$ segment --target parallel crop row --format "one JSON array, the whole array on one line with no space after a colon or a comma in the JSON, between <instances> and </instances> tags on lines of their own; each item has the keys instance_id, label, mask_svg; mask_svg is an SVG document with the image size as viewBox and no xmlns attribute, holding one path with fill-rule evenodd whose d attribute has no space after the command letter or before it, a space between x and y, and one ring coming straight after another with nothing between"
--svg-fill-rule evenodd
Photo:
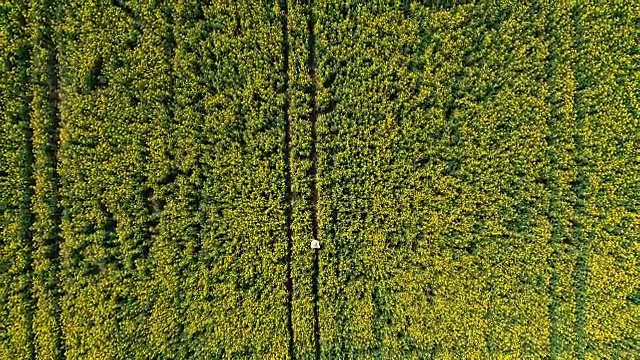
<instances>
[{"instance_id":1,"label":"parallel crop row","mask_svg":"<svg viewBox=\"0 0 640 360\"><path fill-rule=\"evenodd\" d=\"M64 357L60 301L61 297L59 253L61 240L60 233L60 212L58 190L60 183L57 171L57 157L59 141L59 122L58 105L59 101L57 51L56 45L57 41L54 25L59 17L60 7L47 0L34 0L29 2L28 17L29 39L32 45L32 58L30 75L32 102L31 107L30 126L33 132L33 157L34 196L31 205L34 214L33 235L33 291L36 300L33 325L35 338L35 352L40 359L59 359Z\"/></svg>"},{"instance_id":2,"label":"parallel crop row","mask_svg":"<svg viewBox=\"0 0 640 360\"><path fill-rule=\"evenodd\" d=\"M285 83L283 73L282 25L278 4L252 1L222 2L186 1L175 8L173 26L173 116L167 137L157 137L158 146L169 143L170 161L155 180L165 184L157 189L166 200L159 222L156 240L157 283L162 292L152 323L164 331L169 342L179 344L178 350L167 349L163 355L190 358L282 358L289 354L287 287L287 237L285 209L286 197L286 169L283 149L285 136ZM180 329L178 338L170 329Z\"/></svg>"},{"instance_id":3,"label":"parallel crop row","mask_svg":"<svg viewBox=\"0 0 640 360\"><path fill-rule=\"evenodd\" d=\"M146 180L150 160L148 145L153 137L152 127L161 119L163 88L158 86L158 74L165 72L164 81L171 76L162 65L167 63L158 32L140 28L142 19L134 17L127 5L115 6L105 2L69 1L64 4L63 17L56 20L55 29L58 38L60 82L58 172L60 177L59 202L61 209L60 280L64 295L61 300L63 334L67 358L114 358L122 354L129 354L128 358L146 358L152 353L149 314L156 302L151 284L154 269L150 254L152 226L149 193ZM162 9L148 9L145 20L159 27L163 24Z\"/></svg>"},{"instance_id":4,"label":"parallel crop row","mask_svg":"<svg viewBox=\"0 0 640 360\"><path fill-rule=\"evenodd\" d=\"M30 54L25 15L27 5L25 1L5 1L0 6L0 359L19 359L33 356L33 339L32 318L33 296L31 288L31 233L30 229L33 219L30 204L33 195L32 184L32 135L29 125L29 114L30 96L28 92Z\"/></svg>"},{"instance_id":5,"label":"parallel crop row","mask_svg":"<svg viewBox=\"0 0 640 360\"><path fill-rule=\"evenodd\" d=\"M549 111L547 137L549 146L548 151L549 164L547 176L547 185L550 195L548 210L548 216L550 223L550 244L552 248L549 265L551 271L549 281L550 353L552 359L571 358L576 345L576 306L577 290L574 283L576 269L577 247L573 225L577 223L575 212L576 195L572 186L577 175L574 136L577 132L574 108L574 95L577 87L573 67L576 54L572 51L574 35L571 8L557 5L549 8L547 19L547 31L549 51L548 70L547 74Z\"/></svg>"},{"instance_id":6,"label":"parallel crop row","mask_svg":"<svg viewBox=\"0 0 640 360\"><path fill-rule=\"evenodd\" d=\"M193 1L141 4L120 1L109 3L70 2L66 17L60 26L65 38L62 54L61 161L63 220L64 329L68 356L97 358L129 354L131 358L165 357L195 358L247 356L276 358L287 353L285 268L286 242L283 208L284 168L282 149L284 133L282 76L279 68L272 65L282 63L279 8L246 2L230 4Z\"/></svg>"},{"instance_id":7,"label":"parallel crop row","mask_svg":"<svg viewBox=\"0 0 640 360\"><path fill-rule=\"evenodd\" d=\"M320 316L323 356L389 357L444 358L510 356L525 358L586 356L629 356L638 345L633 330L637 322L637 206L637 169L636 58L631 40L637 32L637 9L631 6L574 6L541 4L462 4L447 10L435 10L416 4L351 4L321 0L316 7L317 86L320 238L324 245L320 269ZM585 31L597 24L603 31Z\"/></svg>"},{"instance_id":8,"label":"parallel crop row","mask_svg":"<svg viewBox=\"0 0 640 360\"><path fill-rule=\"evenodd\" d=\"M324 355L331 357L344 352L356 356L460 358L508 354L527 357L546 353L548 348L547 271L549 226L544 210L549 198L542 179L546 163L545 114L549 111L542 91L547 47L543 37L545 19L543 10L529 7L460 6L451 11L434 11L413 5L408 13L395 7L355 6L346 10L341 4L330 2L319 6L328 10L318 19L318 55L324 89L319 91L321 162L321 190L325 198L320 207L325 221L321 238L326 239L326 257L321 258L321 306Z\"/></svg>"},{"instance_id":9,"label":"parallel crop row","mask_svg":"<svg viewBox=\"0 0 640 360\"><path fill-rule=\"evenodd\" d=\"M640 26L640 6L632 3L602 6L585 2L579 4L572 13L575 28L577 60L575 68L577 88L575 106L579 124L581 153L577 163L584 168L576 186L583 195L581 208L583 235L580 245L579 264L585 270L577 272L576 280L583 292L577 303L579 316L576 320L585 338L578 340L578 356L591 359L613 358L632 359L640 353L640 276L640 137L638 113L640 109L640 52L638 46Z\"/></svg>"}]
</instances>

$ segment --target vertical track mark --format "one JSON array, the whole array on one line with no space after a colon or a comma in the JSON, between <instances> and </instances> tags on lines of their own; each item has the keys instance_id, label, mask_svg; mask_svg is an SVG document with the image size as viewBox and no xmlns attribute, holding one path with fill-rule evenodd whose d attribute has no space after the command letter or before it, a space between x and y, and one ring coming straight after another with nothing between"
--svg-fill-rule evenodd
<instances>
[{"instance_id":1,"label":"vertical track mark","mask_svg":"<svg viewBox=\"0 0 640 360\"><path fill-rule=\"evenodd\" d=\"M588 160L584 154L584 139L583 135L585 116L581 93L586 87L585 70L580 58L583 48L583 42L581 18L582 5L578 4L573 10L574 41L573 46L578 54L574 68L574 76L577 82L577 89L574 95L574 104L576 115L576 132L573 137L576 147L576 164L578 173L574 183L573 190L576 194L574 236L578 250L578 256L576 264L575 282L576 292L576 328L577 342L575 351L577 359L584 359L587 346L587 336L585 331L586 317L585 305L586 301L586 283L588 262L587 243L583 227L583 219L585 215L585 190L588 185L588 180L585 173L585 169L588 165Z\"/></svg>"},{"instance_id":2,"label":"vertical track mark","mask_svg":"<svg viewBox=\"0 0 640 360\"><path fill-rule=\"evenodd\" d=\"M311 97L310 102L311 112L310 116L311 134L311 157L312 163L310 171L312 198L312 233L314 240L318 240L318 203L319 195L317 183L317 168L318 164L317 155L317 119L318 113L316 101L317 89L315 49L315 21L313 7L314 5L313 0L307 0L307 18L308 52L308 70L311 81ZM319 360L321 354L318 299L319 300L318 290L319 266L319 249L314 252L312 283L313 302L314 322L314 332L315 358Z\"/></svg>"},{"instance_id":3,"label":"vertical track mark","mask_svg":"<svg viewBox=\"0 0 640 360\"><path fill-rule=\"evenodd\" d=\"M556 263L558 255L558 245L561 241L562 233L560 221L557 214L559 191L557 184L558 159L557 152L557 140L554 136L557 130L556 122L559 117L558 110L556 106L555 85L554 77L556 76L554 64L554 60L557 55L555 40L556 22L554 10L552 7L547 15L547 34L549 34L548 44L551 57L549 61L550 67L546 80L549 85L550 92L548 101L550 105L550 113L547 125L550 136L548 143L548 149L550 165L549 184L549 188L551 195L548 213L547 215L552 225L550 244L552 248L552 253L550 261L551 275L548 289L550 300L549 307L550 329L550 358L554 360L558 358L561 348L559 341L558 316L558 310L559 304L557 291L558 283L558 271L556 268Z\"/></svg>"},{"instance_id":4,"label":"vertical track mark","mask_svg":"<svg viewBox=\"0 0 640 360\"><path fill-rule=\"evenodd\" d=\"M60 205L60 196L59 192L61 183L59 175L60 117L59 105L60 101L60 79L58 57L58 49L55 39L54 23L60 20L60 5L55 5L52 1L46 0L34 4L35 8L30 9L33 15L35 32L32 37L34 47L41 49L34 60L37 65L34 72L34 81L37 91L41 92L41 103L33 104L40 107L43 115L42 123L37 126L32 123L32 128L37 128L43 141L35 151L35 156L43 158L35 163L38 172L42 171L43 178L49 183L46 190L36 195L49 209L45 216L44 222L50 222L50 226L43 230L42 238L37 245L43 247L39 252L44 254L50 260L46 276L51 278L45 284L46 296L52 296L54 338L52 346L56 353L51 355L56 359L66 358L66 350L62 332L61 308L61 285L60 270L61 266L60 257L60 251L63 238L61 234L61 221L62 211Z\"/></svg>"},{"instance_id":5,"label":"vertical track mark","mask_svg":"<svg viewBox=\"0 0 640 360\"><path fill-rule=\"evenodd\" d=\"M22 236L27 253L25 253L27 278L29 282L23 293L24 299L28 307L26 314L27 338L30 358L35 359L36 357L34 327L34 318L35 300L33 284L34 270L33 258L34 246L34 242L32 229L35 219L35 215L31 207L31 203L34 196L35 179L33 168L34 161L33 140L33 131L28 119L29 119L30 97L23 103L20 117L25 120L22 121L24 130L24 162L22 168L23 187L25 189L20 207L22 222L21 226ZM20 83L27 85L29 81L27 68L22 68L20 75ZM21 23L24 24L24 17L20 15Z\"/></svg>"},{"instance_id":6,"label":"vertical track mark","mask_svg":"<svg viewBox=\"0 0 640 360\"><path fill-rule=\"evenodd\" d=\"M292 214L292 196L291 173L291 162L290 147L291 141L289 111L290 104L289 91L289 54L290 48L289 44L288 23L288 5L287 0L280 0L282 39L282 49L283 55L282 59L283 91L285 98L283 109L285 131L283 143L285 168L285 194L284 198L285 204L285 216L287 239L286 262L286 281L287 297L286 301L287 315L287 328L289 339L288 345L289 355L289 359L295 360L294 337L292 318L292 310L293 284L291 274L292 249L293 245Z\"/></svg>"}]
</instances>

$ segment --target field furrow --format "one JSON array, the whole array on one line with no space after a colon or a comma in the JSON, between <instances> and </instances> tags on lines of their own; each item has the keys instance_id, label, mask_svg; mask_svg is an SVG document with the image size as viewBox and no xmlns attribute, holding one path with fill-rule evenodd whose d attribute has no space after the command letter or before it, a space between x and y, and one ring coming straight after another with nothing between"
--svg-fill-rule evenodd
<instances>
[{"instance_id":1,"label":"field furrow","mask_svg":"<svg viewBox=\"0 0 640 360\"><path fill-rule=\"evenodd\" d=\"M550 166L547 186L550 192L550 199L548 217L552 227L550 240L553 252L550 258L551 276L550 285L550 354L553 359L571 358L576 343L575 322L575 289L573 280L577 262L577 245L572 230L572 222L575 212L573 205L576 197L571 186L576 172L573 137L575 130L574 95L576 88L576 81L572 66L576 62L572 50L574 33L569 10L566 6L550 6L548 17L549 50L550 54L548 79L550 111L548 121L549 154Z\"/></svg>"}]
</instances>

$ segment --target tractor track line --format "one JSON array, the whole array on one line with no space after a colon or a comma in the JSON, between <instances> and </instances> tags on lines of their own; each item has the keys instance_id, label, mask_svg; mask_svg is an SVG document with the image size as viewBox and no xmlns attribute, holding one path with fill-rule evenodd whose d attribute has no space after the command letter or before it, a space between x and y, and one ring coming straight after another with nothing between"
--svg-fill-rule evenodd
<instances>
[{"instance_id":1,"label":"tractor track line","mask_svg":"<svg viewBox=\"0 0 640 360\"><path fill-rule=\"evenodd\" d=\"M318 112L316 100L318 87L316 75L315 32L314 4L313 0L307 0L307 24L308 46L308 73L311 80L311 94L310 103L311 111L309 120L311 127L311 151L310 155L312 162L310 173L312 197L311 201L312 219L312 235L314 240L318 240L318 208L319 194L317 182L318 161L317 152L317 124ZM319 322L319 308L318 304L319 300L318 290L319 286L319 249L314 251L312 282L314 329L315 359L319 360L321 356L321 342Z\"/></svg>"},{"instance_id":2,"label":"tractor track line","mask_svg":"<svg viewBox=\"0 0 640 360\"><path fill-rule=\"evenodd\" d=\"M588 275L588 240L585 235L583 224L583 219L585 215L585 205L586 200L585 189L588 185L585 169L589 166L588 161L584 154L584 135L583 135L585 116L581 92L586 87L584 74L585 70L580 58L583 47L581 4L573 9L574 47L578 54L573 71L578 86L574 94L574 104L576 120L576 132L573 137L576 147L576 157L577 175L573 189L576 196L575 211L575 224L573 230L578 252L575 274L576 300L576 328L577 342L575 351L577 359L584 359L587 346L587 335L585 330L586 320L586 279Z\"/></svg>"},{"instance_id":3,"label":"tractor track line","mask_svg":"<svg viewBox=\"0 0 640 360\"><path fill-rule=\"evenodd\" d=\"M291 127L289 113L290 104L289 89L289 54L290 50L288 22L288 4L287 0L280 0L282 39L282 61L283 91L285 98L283 107L284 125L285 129L283 143L284 154L285 196L284 195L286 237L287 241L286 250L286 278L285 285L287 290L286 307L286 323L288 335L288 345L289 359L295 360L294 335L292 317L293 285L291 270L293 243L292 214L292 191L291 168Z\"/></svg>"},{"instance_id":4,"label":"tractor track line","mask_svg":"<svg viewBox=\"0 0 640 360\"><path fill-rule=\"evenodd\" d=\"M550 244L552 248L552 253L550 261L551 275L548 290L550 301L549 306L550 330L550 359L557 359L561 350L561 345L559 341L558 316L558 271L556 268L556 259L558 251L558 244L563 236L559 219L555 212L558 207L559 190L557 184L558 159L557 152L557 140L551 135L548 141L549 157L549 161L551 166L549 188L551 195L548 214L547 215L552 225ZM556 122L559 116L557 108L555 104L554 81L555 76L553 63L554 58L557 54L554 34L555 30L555 23L552 25L554 10L553 7L547 15L547 33L550 37L548 41L549 51L551 55L551 59L549 62L549 69L546 80L549 85L550 92L548 101L550 105L550 113L547 122L548 131L552 134L557 131Z\"/></svg>"},{"instance_id":5,"label":"tractor track line","mask_svg":"<svg viewBox=\"0 0 640 360\"><path fill-rule=\"evenodd\" d=\"M61 183L58 166L59 162L60 132L61 127L60 110L60 72L58 60L58 48L56 42L53 22L58 21L60 16L60 8L56 8L46 1L40 5L48 8L42 9L45 15L36 21L41 21L42 33L33 34L33 40L38 42L37 46L41 47L46 52L43 59L45 67L43 75L46 83L36 83L35 85L41 87L44 93L45 111L49 114L41 127L48 144L42 149L37 149L39 155L43 156L42 163L45 169L50 169L47 173L47 180L51 186L52 192L43 194L44 198L51 210L50 214L52 226L50 234L41 246L47 247L47 251L51 257L51 271L57 279L56 284L52 284L51 292L53 297L55 332L55 342L54 347L57 351L55 358L62 359L66 358L66 348L63 335L61 313L62 313L61 298L62 287L60 254L63 238L61 231L61 223L62 211L60 203L60 191Z\"/></svg>"}]
</instances>

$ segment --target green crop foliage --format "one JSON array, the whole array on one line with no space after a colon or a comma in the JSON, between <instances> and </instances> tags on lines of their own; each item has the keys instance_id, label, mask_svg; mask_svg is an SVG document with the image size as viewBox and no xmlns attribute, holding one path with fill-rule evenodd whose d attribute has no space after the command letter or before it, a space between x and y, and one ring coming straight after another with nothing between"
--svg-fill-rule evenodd
<instances>
[{"instance_id":1,"label":"green crop foliage","mask_svg":"<svg viewBox=\"0 0 640 360\"><path fill-rule=\"evenodd\" d=\"M206 0L3 0L0 11L0 359L637 359L640 353L640 9L636 2L419 0L372 1ZM309 248L313 239L321 242L319 251Z\"/></svg>"},{"instance_id":2,"label":"green crop foliage","mask_svg":"<svg viewBox=\"0 0 640 360\"><path fill-rule=\"evenodd\" d=\"M327 277L322 304L326 309L323 324L328 357L344 353L356 356L461 358L508 354L518 357L536 357L548 352L547 290L550 227L544 213L549 194L543 184L546 142L545 62L548 49L543 37L545 14L542 9L509 5L510 17L504 15L506 8L461 6L449 12L415 6L409 9L358 6L345 12L332 2L325 16L319 19L325 35L319 33L318 50L324 85L318 103L322 113L321 162L323 204L327 250L321 274ZM332 35L337 31L350 32L352 42L342 41Z\"/></svg>"},{"instance_id":3,"label":"green crop foliage","mask_svg":"<svg viewBox=\"0 0 640 360\"><path fill-rule=\"evenodd\" d=\"M0 359L30 358L34 356L32 320L33 295L31 285L32 256L30 227L33 218L30 203L33 195L32 184L32 133L29 126L29 116L30 96L28 92L28 70L30 62L31 48L25 28L26 20L24 15L27 5L24 1L5 1L0 4L0 117L1 124L0 141L0 333Z\"/></svg>"},{"instance_id":4,"label":"green crop foliage","mask_svg":"<svg viewBox=\"0 0 640 360\"><path fill-rule=\"evenodd\" d=\"M280 26L277 7L262 7L251 3L208 5L197 2L110 5L79 2L70 6L68 19L61 24L62 31L78 39L63 44L62 92L67 100L61 107L60 171L63 182L61 198L68 215L62 219L63 238L71 239L61 248L66 295L62 301L68 357L114 357L127 352L133 357L201 358L247 356L274 358L287 353L285 268L286 243L283 208L283 98L281 73L271 65L281 63Z\"/></svg>"},{"instance_id":5,"label":"green crop foliage","mask_svg":"<svg viewBox=\"0 0 640 360\"><path fill-rule=\"evenodd\" d=\"M145 145L150 120L157 114L137 108L133 99L147 94L135 88L135 80L142 81L139 63L135 62L136 48L131 46L141 30L124 9L103 2L72 1L64 4L60 17L54 24L54 30L60 39L57 48L59 86L58 123L57 172L59 177L60 231L62 239L59 250L61 298L59 304L61 311L63 347L67 358L116 358L126 353L129 358L143 358L151 356L149 314L153 305L149 255L152 231L146 201L145 167L148 162ZM151 73L157 65L149 60L146 64L147 73Z\"/></svg>"},{"instance_id":6,"label":"green crop foliage","mask_svg":"<svg viewBox=\"0 0 640 360\"><path fill-rule=\"evenodd\" d=\"M640 7L636 4L619 4L603 7L585 3L575 7L573 15L574 21L579 22L576 49L579 54L576 69L579 92L576 112L582 129L582 155L584 166L584 236L581 252L586 267L584 283L583 317L577 320L583 322L585 338L579 350L585 353L585 358L632 358L640 354L640 334L637 329L640 322L640 308L630 299L640 284L640 243L639 192L640 166L635 155L640 147L640 137L638 113L638 74L640 66L637 44L640 16Z\"/></svg>"},{"instance_id":7,"label":"green crop foliage","mask_svg":"<svg viewBox=\"0 0 640 360\"><path fill-rule=\"evenodd\" d=\"M637 32L637 7L582 4L463 4L447 9L418 5L318 1L315 38L318 68L319 166L321 237L326 245L321 259L320 316L323 356L333 358L348 355L360 358L512 358L631 357L637 350L638 311L629 296L638 285L637 228L637 163L633 158L637 144L638 123L634 107L637 95L632 39ZM599 25L603 31L585 31ZM621 160L610 162L615 152Z\"/></svg>"},{"instance_id":8,"label":"green crop foliage","mask_svg":"<svg viewBox=\"0 0 640 360\"><path fill-rule=\"evenodd\" d=\"M57 89L56 36L53 26L55 20L59 18L58 12L60 8L48 1L31 1L27 12L29 24L29 39L32 45L32 59L30 71L30 90L32 98L30 119L30 125L33 132L33 160L34 194L31 205L34 216L32 229L33 233L33 292L36 300L33 318L34 339L36 354L40 359L57 359L63 357L62 330L60 302L60 288L58 274L60 269L58 255L61 239L59 234L60 214L58 203L58 177L56 173L58 138Z\"/></svg>"}]
</instances>

